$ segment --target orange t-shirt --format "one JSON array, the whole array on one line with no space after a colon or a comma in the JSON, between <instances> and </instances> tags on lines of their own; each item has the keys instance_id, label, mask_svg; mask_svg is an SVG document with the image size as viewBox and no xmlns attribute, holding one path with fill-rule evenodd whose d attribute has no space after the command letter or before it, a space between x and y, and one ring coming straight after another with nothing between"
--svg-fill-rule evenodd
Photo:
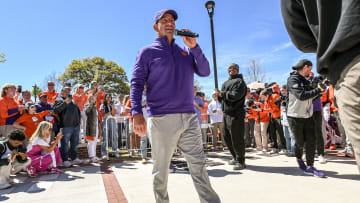
<instances>
[{"instance_id":1,"label":"orange t-shirt","mask_svg":"<svg viewBox=\"0 0 360 203\"><path fill-rule=\"evenodd\" d=\"M263 111L256 111L251 108L250 109L250 116L247 118L253 118L255 119L258 124L259 122L259 112L260 114L260 122L268 122L270 121L270 117L269 117L268 113L272 113L272 111L271 106L267 103L265 103L265 105L260 102L256 102L254 103L255 105L259 104L261 109L263 109Z\"/></svg>"},{"instance_id":2,"label":"orange t-shirt","mask_svg":"<svg viewBox=\"0 0 360 203\"><path fill-rule=\"evenodd\" d=\"M131 109L131 103L130 99L129 99L126 104L125 107L127 109ZM128 115L129 115L129 122L133 122L133 119L131 111Z\"/></svg>"},{"instance_id":3,"label":"orange t-shirt","mask_svg":"<svg viewBox=\"0 0 360 203\"><path fill-rule=\"evenodd\" d=\"M275 103L280 96L281 95L277 93L273 93L269 98L269 101L268 101L271 107L272 111L272 118L279 118L281 114L280 108L275 104Z\"/></svg>"},{"instance_id":4,"label":"orange t-shirt","mask_svg":"<svg viewBox=\"0 0 360 203\"><path fill-rule=\"evenodd\" d=\"M5 125L11 125L20 115L20 111L19 113L18 108L19 104L18 101L13 98L7 97L6 96L0 98L0 126Z\"/></svg>"},{"instance_id":5,"label":"orange t-shirt","mask_svg":"<svg viewBox=\"0 0 360 203\"><path fill-rule=\"evenodd\" d=\"M204 104L203 109L201 112L201 120L208 120L207 112L208 108L209 102L205 100L203 103Z\"/></svg>"},{"instance_id":6,"label":"orange t-shirt","mask_svg":"<svg viewBox=\"0 0 360 203\"><path fill-rule=\"evenodd\" d=\"M88 96L89 95L83 94L74 93L72 99L73 97L73 100L77 105L80 111L83 111L85 103L87 102Z\"/></svg>"},{"instance_id":7,"label":"orange t-shirt","mask_svg":"<svg viewBox=\"0 0 360 203\"><path fill-rule=\"evenodd\" d=\"M59 93L55 92L56 91L50 92L47 90L45 91L41 94L46 94L47 96L47 100L48 102L53 104L58 96L59 96ZM41 93L38 95L40 98Z\"/></svg>"},{"instance_id":8,"label":"orange t-shirt","mask_svg":"<svg viewBox=\"0 0 360 203\"><path fill-rule=\"evenodd\" d=\"M46 111L41 112L37 113L31 115L31 114L24 113L20 118L15 121L17 123L22 125L26 127L25 131L25 135L27 138L31 137L36 130L41 121L43 121L43 117L47 115L50 112L46 110Z\"/></svg>"}]
</instances>

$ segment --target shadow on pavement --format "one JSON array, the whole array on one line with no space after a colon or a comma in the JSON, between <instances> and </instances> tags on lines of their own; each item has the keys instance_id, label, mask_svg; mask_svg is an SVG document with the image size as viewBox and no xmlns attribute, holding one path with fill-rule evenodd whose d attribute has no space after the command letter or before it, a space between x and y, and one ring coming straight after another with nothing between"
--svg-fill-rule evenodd
<instances>
[{"instance_id":1,"label":"shadow on pavement","mask_svg":"<svg viewBox=\"0 0 360 203\"><path fill-rule=\"evenodd\" d=\"M230 172L226 170L222 169L211 169L213 170L208 170L208 175L212 177L224 177L228 175L238 175L243 173L240 172L230 171Z\"/></svg>"},{"instance_id":2,"label":"shadow on pavement","mask_svg":"<svg viewBox=\"0 0 360 203\"><path fill-rule=\"evenodd\" d=\"M297 167L281 167L265 166L247 165L247 169L259 172L268 173L272 173L288 175L297 176L307 176ZM338 174L338 172L332 171L321 170L319 171L324 172L327 177L335 178L339 179L356 180L360 180L360 175L354 174Z\"/></svg>"}]
</instances>

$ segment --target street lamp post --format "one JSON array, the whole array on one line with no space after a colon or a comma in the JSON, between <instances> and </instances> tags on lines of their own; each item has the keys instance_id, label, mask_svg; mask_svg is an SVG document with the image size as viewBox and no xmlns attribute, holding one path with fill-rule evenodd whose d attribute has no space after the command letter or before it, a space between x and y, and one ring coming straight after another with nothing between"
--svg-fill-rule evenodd
<instances>
[{"instance_id":1,"label":"street lamp post","mask_svg":"<svg viewBox=\"0 0 360 203\"><path fill-rule=\"evenodd\" d=\"M207 1L205 5L206 8L208 12L210 18L211 32L212 46L213 58L214 74L215 84L215 88L218 89L217 69L216 60L215 44L214 33L213 18L215 3L214 1Z\"/></svg>"}]
</instances>

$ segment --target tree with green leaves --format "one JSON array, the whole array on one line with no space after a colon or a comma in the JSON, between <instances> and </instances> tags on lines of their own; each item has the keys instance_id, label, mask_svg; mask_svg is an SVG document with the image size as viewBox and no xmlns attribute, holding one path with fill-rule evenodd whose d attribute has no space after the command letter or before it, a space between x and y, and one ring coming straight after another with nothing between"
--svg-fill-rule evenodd
<instances>
[{"instance_id":1,"label":"tree with green leaves","mask_svg":"<svg viewBox=\"0 0 360 203\"><path fill-rule=\"evenodd\" d=\"M31 93L31 94L34 98L36 102L37 99L37 95L42 92L43 92L41 88L37 85L35 84L35 85L31 87L33 87Z\"/></svg>"},{"instance_id":2,"label":"tree with green leaves","mask_svg":"<svg viewBox=\"0 0 360 203\"><path fill-rule=\"evenodd\" d=\"M77 84L82 84L88 86L92 81L96 81L99 86L103 86L107 93L118 94L129 94L130 90L125 70L119 65L112 61L106 61L100 57L95 57L91 58L84 58L80 60L73 60L70 64L61 75L59 78L62 82L67 82L71 83L71 86L75 86Z\"/></svg>"},{"instance_id":3,"label":"tree with green leaves","mask_svg":"<svg viewBox=\"0 0 360 203\"><path fill-rule=\"evenodd\" d=\"M5 55L4 53L0 53L0 63L2 63L6 62Z\"/></svg>"}]
</instances>

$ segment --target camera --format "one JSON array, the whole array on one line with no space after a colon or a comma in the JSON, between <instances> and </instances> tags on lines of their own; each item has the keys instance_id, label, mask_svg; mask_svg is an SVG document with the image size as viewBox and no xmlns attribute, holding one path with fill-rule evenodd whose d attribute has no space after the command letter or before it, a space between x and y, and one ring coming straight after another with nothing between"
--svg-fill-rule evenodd
<instances>
[{"instance_id":1,"label":"camera","mask_svg":"<svg viewBox=\"0 0 360 203\"><path fill-rule=\"evenodd\" d=\"M255 104L257 105L253 105L252 108L252 109L256 110L254 109L260 109L260 104Z\"/></svg>"},{"instance_id":2,"label":"camera","mask_svg":"<svg viewBox=\"0 0 360 203\"><path fill-rule=\"evenodd\" d=\"M326 79L325 79L321 76L318 76L314 77L311 83L312 88L314 88L318 87L318 84L320 84L321 88L326 89L326 86L330 85L330 80Z\"/></svg>"},{"instance_id":3,"label":"camera","mask_svg":"<svg viewBox=\"0 0 360 203\"><path fill-rule=\"evenodd\" d=\"M23 86L19 85L18 84L16 92L17 91L19 93L23 92L22 91L22 87Z\"/></svg>"}]
</instances>

